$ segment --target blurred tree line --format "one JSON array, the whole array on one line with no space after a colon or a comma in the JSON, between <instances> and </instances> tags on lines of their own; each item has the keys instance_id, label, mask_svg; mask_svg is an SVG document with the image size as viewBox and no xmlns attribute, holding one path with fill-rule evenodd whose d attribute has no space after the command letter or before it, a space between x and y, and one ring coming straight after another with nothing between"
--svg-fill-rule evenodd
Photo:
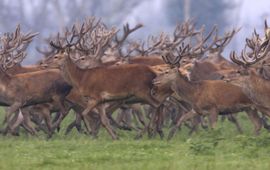
<instances>
[{"instance_id":1,"label":"blurred tree line","mask_svg":"<svg viewBox=\"0 0 270 170\"><path fill-rule=\"evenodd\" d=\"M34 43L31 45L30 54L27 58L27 63L32 63L38 59L38 54L34 51L35 46L40 45L43 38L47 37L52 34L62 30L65 26L69 26L76 21L81 20L88 16L93 16L101 17L104 22L110 25L120 26L131 15L151 15L151 9L145 9L143 13L136 13L134 11L145 3L158 3L161 5L161 9L160 13L170 28L174 27L176 23L184 20L184 9L187 0L109 0L0 0L0 29L1 33L14 30L16 25L20 23L25 31L31 30L40 33L39 38L36 38ZM214 24L218 24L221 31L229 24L226 15L228 11L234 6L233 3L227 0L188 0L190 5L189 14L190 17L195 19L198 26L205 24L207 28L211 28ZM152 30L156 28L160 28L160 25L147 25L144 20L137 20L145 24L149 28L148 30ZM155 20L163 19L156 15L151 17L154 21ZM152 33L146 30L147 34L151 34Z\"/></svg>"}]
</instances>

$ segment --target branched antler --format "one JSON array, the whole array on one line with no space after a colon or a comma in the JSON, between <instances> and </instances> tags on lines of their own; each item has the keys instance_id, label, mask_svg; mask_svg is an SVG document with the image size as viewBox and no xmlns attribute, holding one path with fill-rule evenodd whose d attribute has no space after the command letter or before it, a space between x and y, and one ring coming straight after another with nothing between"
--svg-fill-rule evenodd
<instances>
[{"instance_id":1,"label":"branched antler","mask_svg":"<svg viewBox=\"0 0 270 170\"><path fill-rule=\"evenodd\" d=\"M55 48L69 52L69 56L72 60L76 61L82 59L86 59L100 61L102 56L112 40L112 39L118 31L118 30L114 28L108 29L106 25L104 24L99 20L97 20L93 17L92 17L82 24L74 24L71 30L67 29L66 30L64 34L64 37L65 41L63 44L60 40L60 35L58 34L56 42L51 41L50 44ZM72 54L70 53L72 50Z\"/></svg>"},{"instance_id":2,"label":"branched antler","mask_svg":"<svg viewBox=\"0 0 270 170\"><path fill-rule=\"evenodd\" d=\"M7 69L12 67L16 64L22 62L26 55L26 50L28 46L31 43L32 39L39 33L33 33L29 32L25 34L22 34L21 31L20 26L19 24L16 28L15 32L10 34L11 33L5 33L1 38L0 60L0 61L2 69L6 70Z\"/></svg>"},{"instance_id":3,"label":"branched antler","mask_svg":"<svg viewBox=\"0 0 270 170\"><path fill-rule=\"evenodd\" d=\"M267 21L265 19L265 36L262 40L259 35L256 31L256 29L254 29L254 32L251 39L246 38L246 44L243 50L242 51L240 56L237 56L236 52L234 51L231 52L230 57L232 61L239 65L246 67L253 65L254 65L265 58L270 50L270 45L269 41L270 41L269 33L269 28L267 24ZM247 47L248 47L250 52L246 51L248 50Z\"/></svg>"}]
</instances>

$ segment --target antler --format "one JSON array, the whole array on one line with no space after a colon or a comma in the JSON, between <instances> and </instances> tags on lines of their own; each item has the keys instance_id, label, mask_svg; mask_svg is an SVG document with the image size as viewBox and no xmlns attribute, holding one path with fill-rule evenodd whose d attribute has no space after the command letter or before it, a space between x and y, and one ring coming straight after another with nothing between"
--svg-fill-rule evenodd
<instances>
[{"instance_id":1,"label":"antler","mask_svg":"<svg viewBox=\"0 0 270 170\"><path fill-rule=\"evenodd\" d=\"M255 51L248 53L247 50L248 45L245 45L245 46L241 53L241 59L238 57L235 51L232 51L230 55L231 60L237 64L246 67L250 66L258 62L264 58L268 53L270 49L270 44L268 39L267 43L263 43L259 48L254 48L260 50L255 52Z\"/></svg>"},{"instance_id":2,"label":"antler","mask_svg":"<svg viewBox=\"0 0 270 170\"><path fill-rule=\"evenodd\" d=\"M51 56L57 53L57 50L50 45L50 41L54 40L55 39L57 38L55 37L51 36L49 37L44 39L43 41L45 42L46 46L45 48L37 47L34 48L46 58Z\"/></svg>"},{"instance_id":3,"label":"antler","mask_svg":"<svg viewBox=\"0 0 270 170\"><path fill-rule=\"evenodd\" d=\"M180 66L180 62L182 58L190 54L190 51L191 49L189 44L185 45L183 42L179 48L174 50L175 51L167 51L165 52L165 56L163 55L162 57L165 63L171 65L173 67L177 66L178 67Z\"/></svg>"},{"instance_id":4,"label":"antler","mask_svg":"<svg viewBox=\"0 0 270 170\"><path fill-rule=\"evenodd\" d=\"M124 56L123 47L124 43L130 34L143 27L143 25L142 24L138 24L133 28L131 30L128 23L123 26L123 33L122 38L119 39L118 35L117 34L115 35L113 41L114 43L115 44L110 47L111 51L117 51L118 54L119 55L114 57L120 57L125 58L131 54L131 53L135 50L130 47L127 48L127 51L125 55Z\"/></svg>"},{"instance_id":5,"label":"antler","mask_svg":"<svg viewBox=\"0 0 270 170\"><path fill-rule=\"evenodd\" d=\"M267 22L265 19L265 26L264 31L265 29L265 35L264 40L261 39L255 28L251 39L246 38L246 44L244 48L241 53L240 57L238 57L235 51L232 51L230 55L231 60L237 64L246 67L253 65L257 63L266 57L270 49L270 45L269 41L270 41L269 37L270 29L267 24ZM247 47L251 49L250 52L247 52Z\"/></svg>"},{"instance_id":6,"label":"antler","mask_svg":"<svg viewBox=\"0 0 270 170\"><path fill-rule=\"evenodd\" d=\"M92 31L91 38L91 47L89 50L90 55L88 55L88 57L93 58L100 60L109 44L112 40L113 36L115 35L118 30L114 28L110 29L112 30L105 29L104 27L100 27L93 32Z\"/></svg>"},{"instance_id":7,"label":"antler","mask_svg":"<svg viewBox=\"0 0 270 170\"><path fill-rule=\"evenodd\" d=\"M161 51L168 48L168 45L170 45L170 41L169 36L162 32L158 37L153 36L149 36L146 44L144 41L140 42L133 42L132 46L134 47L134 51L135 51L141 54L139 55L146 56L152 54L159 53L157 54L161 53Z\"/></svg>"},{"instance_id":8,"label":"antler","mask_svg":"<svg viewBox=\"0 0 270 170\"><path fill-rule=\"evenodd\" d=\"M100 18L98 21L94 21L96 20L95 17L90 17L90 18L86 20L86 22L80 25L79 23L74 24L70 31L67 27L63 37L60 37L60 33L58 33L55 39L56 39L56 42L52 41L50 41L50 45L55 48L59 50L63 50L68 49L72 47L75 47L80 50L85 50L83 47L81 42L85 35L86 34L92 31L98 26L100 25ZM64 40L65 42L62 41Z\"/></svg>"},{"instance_id":9,"label":"antler","mask_svg":"<svg viewBox=\"0 0 270 170\"><path fill-rule=\"evenodd\" d=\"M72 50L76 53L81 53L78 55L72 55L71 52L69 56L72 60L76 61L83 58L84 59L89 59L93 60L100 61L102 56L103 56L104 52L109 45L117 31L119 31L114 28L110 29L108 29L106 25L100 22L100 20L96 21L95 22L95 18L91 18L81 25L77 24L73 25L73 26L70 32L67 28L67 31L65 33L65 45L62 45L58 37L58 39L57 43L51 42L50 44L54 47L60 49L67 49Z\"/></svg>"},{"instance_id":10,"label":"antler","mask_svg":"<svg viewBox=\"0 0 270 170\"><path fill-rule=\"evenodd\" d=\"M232 31L225 33L226 34L222 37L218 37L216 34L216 37L215 37L213 42L211 46L209 46L209 50L211 51L215 51L217 50L221 52L224 50L224 49L230 42L234 36L235 34L239 32L241 28L237 28L239 29L233 29Z\"/></svg>"},{"instance_id":11,"label":"antler","mask_svg":"<svg viewBox=\"0 0 270 170\"><path fill-rule=\"evenodd\" d=\"M270 28L268 26L267 21L265 18L264 27L265 25L264 30L265 34L265 38L268 39L270 38Z\"/></svg>"},{"instance_id":12,"label":"antler","mask_svg":"<svg viewBox=\"0 0 270 170\"><path fill-rule=\"evenodd\" d=\"M195 29L195 25L193 22L193 20L188 20L188 21L181 23L183 24L178 24L175 29L173 34L173 38L172 39L167 35L165 33L161 33L159 37L149 36L147 41L147 45L145 45L145 42L140 43L136 42L138 43L133 44L133 46L137 47L136 50L138 52L142 55L148 55L157 53L158 54L162 53L162 51L170 49L171 50L178 48L179 45L186 40L186 38L194 36L202 32L200 31L196 31Z\"/></svg>"},{"instance_id":13,"label":"antler","mask_svg":"<svg viewBox=\"0 0 270 170\"><path fill-rule=\"evenodd\" d=\"M23 35L21 32L20 26L19 24L16 28L15 32L10 34L11 33L5 33L4 36L1 37L1 46L2 44L0 51L0 60L2 68L5 70L13 66L18 63L19 63L25 58L26 54L26 52L25 52L28 46L31 42L34 36L35 36L39 33L33 33L29 32Z\"/></svg>"},{"instance_id":14,"label":"antler","mask_svg":"<svg viewBox=\"0 0 270 170\"><path fill-rule=\"evenodd\" d=\"M121 39L119 39L119 38L116 34L114 40L116 43L115 47L114 45L113 48L118 48L122 46L122 45L129 35L130 34L135 31L143 27L143 25L142 24L138 24L133 28L131 30L128 23L124 25L123 28L123 35Z\"/></svg>"},{"instance_id":15,"label":"antler","mask_svg":"<svg viewBox=\"0 0 270 170\"><path fill-rule=\"evenodd\" d=\"M202 26L199 32L193 32L195 33L190 35L192 36L197 35L196 38L197 38L197 42L196 42L197 44L191 48L190 49L189 53L189 57L196 57L201 56L207 51L208 51L213 44L213 43L210 45L206 45L206 43L208 40L213 34L215 31L217 35L217 33L216 28L217 30L216 26L213 27L211 31L210 31L206 37L205 38L203 34L205 29L205 28L206 27ZM190 38L190 40L189 44L190 43L192 42Z\"/></svg>"},{"instance_id":16,"label":"antler","mask_svg":"<svg viewBox=\"0 0 270 170\"><path fill-rule=\"evenodd\" d=\"M215 25L212 29L207 35L205 38L203 34L205 29L205 28L203 25L200 30L199 35L195 34L193 34L198 36L196 36L197 40L197 44L191 48L189 48L189 52L188 56L191 57L200 57L214 45L217 40L217 26ZM206 44L206 43L215 32L215 35L213 39L213 42L209 45Z\"/></svg>"},{"instance_id":17,"label":"antler","mask_svg":"<svg viewBox=\"0 0 270 170\"><path fill-rule=\"evenodd\" d=\"M173 39L172 43L173 47L175 47L182 43L187 37L191 37L196 35L200 33L200 31L195 31L195 25L193 19L189 19L191 20L188 20L180 24L177 24L177 25L174 31L173 36L174 36Z\"/></svg>"}]
</instances>

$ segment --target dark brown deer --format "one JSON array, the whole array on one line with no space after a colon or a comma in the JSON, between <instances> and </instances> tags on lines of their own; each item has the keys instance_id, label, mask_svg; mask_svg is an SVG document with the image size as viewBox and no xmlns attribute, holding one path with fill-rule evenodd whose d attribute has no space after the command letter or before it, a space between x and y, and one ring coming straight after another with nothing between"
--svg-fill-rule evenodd
<instances>
[{"instance_id":1,"label":"dark brown deer","mask_svg":"<svg viewBox=\"0 0 270 170\"><path fill-rule=\"evenodd\" d=\"M225 112L234 113L239 111L243 111L252 112L250 108L253 104L242 92L240 87L221 81L217 80L212 81L208 80L196 82L191 82L189 81L179 73L178 68L174 68L163 74L158 76L153 82L155 86L162 87L168 87L176 93L185 101L191 105L193 109L184 115L179 119L177 123L171 130L167 139L171 139L182 122L191 118L198 114L205 115L205 114L216 115L211 117L216 119L218 113ZM180 49L178 52L178 56L176 57L172 54L163 58L168 63L175 67L177 64L179 67L179 62L182 57L190 55L190 50L184 50ZM212 127L214 127L216 120L212 120ZM173 57L174 61L171 61Z\"/></svg>"},{"instance_id":2,"label":"dark brown deer","mask_svg":"<svg viewBox=\"0 0 270 170\"><path fill-rule=\"evenodd\" d=\"M32 39L36 34L30 33L23 35L20 31L20 27L17 27L16 31L12 34L5 34L1 39L2 44L2 48L0 52L1 56L0 60L1 66L0 72L1 76L1 86L0 93L1 105L10 106L7 112L7 117L8 127L10 127L9 123L10 119L10 114L17 111L21 108L35 104L49 102L54 101L61 105L64 97L68 92L70 88L61 78L59 70L52 69L50 70L39 71L14 75L7 74L6 70L10 68L16 64L21 62L26 55L25 51ZM14 131L14 126L12 126L10 131ZM64 113L64 106L63 111Z\"/></svg>"},{"instance_id":3,"label":"dark brown deer","mask_svg":"<svg viewBox=\"0 0 270 170\"><path fill-rule=\"evenodd\" d=\"M233 31L226 33L223 37L223 41L221 42L215 43L215 44L209 51L209 53L206 58L204 58L198 61L193 62L190 66L189 70L191 70L188 76L190 81L212 80L221 80L229 74L235 72L236 68L237 70L237 65L234 64L225 59L221 54L225 47L230 41L238 30L233 30ZM233 114L227 114L223 116L227 116L229 120L235 124L239 132L242 133L242 129L236 118ZM255 116L258 117L260 116Z\"/></svg>"}]
</instances>

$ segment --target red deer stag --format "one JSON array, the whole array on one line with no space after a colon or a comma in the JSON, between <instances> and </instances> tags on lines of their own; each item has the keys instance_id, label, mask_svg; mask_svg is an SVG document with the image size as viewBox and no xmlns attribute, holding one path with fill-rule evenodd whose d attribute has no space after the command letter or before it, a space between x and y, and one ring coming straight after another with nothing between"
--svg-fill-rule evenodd
<instances>
[{"instance_id":1,"label":"red deer stag","mask_svg":"<svg viewBox=\"0 0 270 170\"><path fill-rule=\"evenodd\" d=\"M5 34L1 39L2 46L0 53L0 63L1 67L0 71L1 77L0 84L1 82L1 87L0 91L1 99L0 104L6 106L10 106L7 112L7 119L8 125L6 130L10 128L12 132L14 130L14 126L11 127L9 123L10 119L10 114L17 111L21 108L35 104L56 101L61 107L64 96L67 95L70 88L61 78L59 70L52 69L50 70L39 71L14 75L7 74L7 70L16 64L21 62L26 55L25 51L32 39L36 34L30 33L23 35L20 31L18 26L16 30L13 34ZM64 106L62 110L64 113Z\"/></svg>"},{"instance_id":2,"label":"red deer stag","mask_svg":"<svg viewBox=\"0 0 270 170\"><path fill-rule=\"evenodd\" d=\"M168 137L168 140L172 138L176 131L183 121L187 120L194 117L195 115L200 114L204 115L207 114L216 115L211 117L216 119L218 113L225 112L235 112L242 111L253 112L249 107L253 104L242 92L240 87L218 80L208 80L196 82L191 82L189 81L179 73L178 68L174 68L169 70L163 74L158 76L153 83L155 86L162 87L168 87L181 97L181 99L185 101L191 105L193 109L184 115L179 119L177 123L171 130ZM177 52L178 56L176 57L172 52L163 59L168 63L173 66L179 66L179 63L182 57L190 56L190 49L184 50L182 49L187 49L187 45L186 48L180 49ZM211 120L214 128L216 120Z\"/></svg>"},{"instance_id":3,"label":"red deer stag","mask_svg":"<svg viewBox=\"0 0 270 170\"><path fill-rule=\"evenodd\" d=\"M246 38L246 44L242 52L240 57L237 56L235 51L231 52L230 58L234 62L243 67L238 72L242 75L236 78L237 80L239 77L238 83L242 88L245 94L259 107L267 112L269 111L270 107L270 98L269 91L270 93L269 78L269 59L268 61L270 47L269 38L270 29L267 25L267 23L265 20L265 36L262 40L256 32L256 29L251 39ZM251 52L247 52L247 48L249 48ZM235 79L233 78L227 78L230 80Z\"/></svg>"}]
</instances>

